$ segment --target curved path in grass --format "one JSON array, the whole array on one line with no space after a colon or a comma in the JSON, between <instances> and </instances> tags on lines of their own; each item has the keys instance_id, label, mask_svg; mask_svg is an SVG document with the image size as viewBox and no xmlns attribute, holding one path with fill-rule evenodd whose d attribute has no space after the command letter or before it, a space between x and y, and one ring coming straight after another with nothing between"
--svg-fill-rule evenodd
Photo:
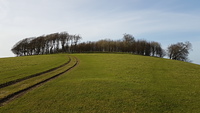
<instances>
[{"instance_id":1,"label":"curved path in grass","mask_svg":"<svg viewBox=\"0 0 200 113\"><path fill-rule=\"evenodd\" d=\"M69 59L69 61L68 62L63 64L59 66L48 70L43 72L38 73L28 76L14 80L1 84L0 85L0 89L11 85L15 84L19 82L21 82L28 79L38 76L39 76L43 74L48 73L62 67L68 64L69 62L70 64L71 59L68 55Z\"/></svg>"},{"instance_id":2,"label":"curved path in grass","mask_svg":"<svg viewBox=\"0 0 200 113\"><path fill-rule=\"evenodd\" d=\"M6 96L0 99L0 106L2 106L8 102L16 98L20 95L21 95L26 92L32 89L49 81L56 78L57 77L67 72L77 66L79 62L77 58L75 57L71 58L73 57L69 57L70 60L66 63L60 66L49 70L44 72L42 72L38 74L33 75L20 79L16 80L16 83L15 81L13 82L8 83L10 84L3 86L5 87L13 85L19 83L19 84L23 81L25 81L32 78L39 76L41 76L47 73L50 73L54 71L59 70L59 68L61 68L68 65L68 64L71 65L62 71L47 78L46 78L43 80L27 87L23 89L21 89Z\"/></svg>"}]
</instances>

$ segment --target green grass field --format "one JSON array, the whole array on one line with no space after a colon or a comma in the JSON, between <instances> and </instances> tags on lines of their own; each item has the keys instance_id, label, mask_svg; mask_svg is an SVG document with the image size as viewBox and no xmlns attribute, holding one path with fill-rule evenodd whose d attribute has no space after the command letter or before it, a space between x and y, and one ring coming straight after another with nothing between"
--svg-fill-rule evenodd
<instances>
[{"instance_id":1,"label":"green grass field","mask_svg":"<svg viewBox=\"0 0 200 113\"><path fill-rule=\"evenodd\" d=\"M85 113L97 112L101 113L106 112L120 113L124 112L131 113L167 113L171 112L178 113L199 113L200 111L200 71L200 66L193 64L183 62L151 57L127 54L72 54L80 60L80 64L75 68L69 72L29 92L0 108L0 113L44 113L87 112Z\"/></svg>"},{"instance_id":2,"label":"green grass field","mask_svg":"<svg viewBox=\"0 0 200 113\"><path fill-rule=\"evenodd\" d=\"M10 95L21 90L25 89L34 85L47 79L57 75L64 72L65 71L75 65L76 61L76 59L70 56L70 60L71 58L70 62L69 62L65 65L59 68L46 73L41 74L41 75L30 78L16 83L2 88L0 88L0 99L2 99L8 96L9 95Z\"/></svg>"},{"instance_id":3,"label":"green grass field","mask_svg":"<svg viewBox=\"0 0 200 113\"><path fill-rule=\"evenodd\" d=\"M67 62L69 59L66 54L58 54L56 55L47 55L29 56L23 57L5 58L1 58L0 61L0 84L4 83L21 78L34 74L49 70L49 69L57 67Z\"/></svg>"}]
</instances>

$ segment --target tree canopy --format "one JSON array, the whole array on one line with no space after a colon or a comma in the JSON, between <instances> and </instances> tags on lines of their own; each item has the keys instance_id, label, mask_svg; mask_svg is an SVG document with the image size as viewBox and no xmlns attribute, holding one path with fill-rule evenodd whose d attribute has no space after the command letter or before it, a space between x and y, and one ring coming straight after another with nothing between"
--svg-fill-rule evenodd
<instances>
[{"instance_id":1,"label":"tree canopy","mask_svg":"<svg viewBox=\"0 0 200 113\"><path fill-rule=\"evenodd\" d=\"M12 52L18 56L34 55L45 54L50 54L64 52L72 52L76 51L76 47L81 38L79 35L71 35L66 32L63 32L59 33L55 33L47 35L45 35L37 37L26 38L20 41L13 46L12 51Z\"/></svg>"},{"instance_id":2,"label":"tree canopy","mask_svg":"<svg viewBox=\"0 0 200 113\"><path fill-rule=\"evenodd\" d=\"M12 49L12 52L18 56L36 55L43 54L65 53L78 53L99 52L123 52L142 55L149 56L163 57L166 55L166 51L162 48L160 43L153 41L149 41L137 39L133 36L129 34L124 34L123 38L118 40L104 39L102 39L98 41L93 41L81 42L79 41L83 38L81 36L77 35L71 35L66 32L63 32L59 33L54 33L46 35L35 37L26 38L21 40L14 45ZM180 42L176 44L171 44L167 49L167 54L169 58L175 60L188 61L189 50L193 49L192 48L192 44L190 42L186 42L184 43Z\"/></svg>"},{"instance_id":3,"label":"tree canopy","mask_svg":"<svg viewBox=\"0 0 200 113\"><path fill-rule=\"evenodd\" d=\"M192 44L189 42L184 42L186 43L178 42L180 43L170 45L167 50L168 52L168 57L171 59L175 60L188 61L188 58L189 52L192 48Z\"/></svg>"}]
</instances>

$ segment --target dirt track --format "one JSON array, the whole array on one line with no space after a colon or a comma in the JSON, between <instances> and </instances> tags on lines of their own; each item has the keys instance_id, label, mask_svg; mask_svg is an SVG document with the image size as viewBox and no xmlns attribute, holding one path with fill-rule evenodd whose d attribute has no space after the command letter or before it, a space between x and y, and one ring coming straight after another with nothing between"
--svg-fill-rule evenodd
<instances>
[{"instance_id":1,"label":"dirt track","mask_svg":"<svg viewBox=\"0 0 200 113\"><path fill-rule=\"evenodd\" d=\"M30 90L39 86L53 79L54 79L59 76L69 71L78 65L79 62L77 58L75 57L73 58L76 60L74 65L70 67L64 71L52 76L52 77L46 79L37 83L26 88L13 93L8 95L5 97L1 99L0 100L0 106L2 106L18 97L22 95L28 91L30 91ZM8 86L15 84L28 79L32 78L36 76L39 76L43 74L48 73L64 66L68 64L72 61L70 57L68 58L70 58L69 62L66 63L60 66L49 70L41 73L39 74L35 74L35 76L31 75L33 76L30 76L26 77L26 79L19 81L16 82L11 84L7 85ZM4 87L6 87L5 85Z\"/></svg>"},{"instance_id":2,"label":"dirt track","mask_svg":"<svg viewBox=\"0 0 200 113\"><path fill-rule=\"evenodd\" d=\"M69 60L66 64L65 62L64 64L54 68L48 70L43 72L38 73L28 76L21 78L11 81L1 84L0 85L0 89L17 83L19 82L23 82L22 81L38 76L39 76L46 73L53 71L66 65L70 63L71 59L69 56Z\"/></svg>"}]
</instances>

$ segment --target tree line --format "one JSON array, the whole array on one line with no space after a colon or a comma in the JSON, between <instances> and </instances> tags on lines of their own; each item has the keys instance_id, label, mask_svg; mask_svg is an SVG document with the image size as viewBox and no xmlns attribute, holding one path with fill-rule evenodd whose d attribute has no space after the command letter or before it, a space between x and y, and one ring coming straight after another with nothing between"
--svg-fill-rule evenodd
<instances>
[{"instance_id":1,"label":"tree line","mask_svg":"<svg viewBox=\"0 0 200 113\"><path fill-rule=\"evenodd\" d=\"M94 41L81 42L79 41L83 38L81 36L77 35L71 35L66 32L62 32L60 33L55 33L47 35L43 35L38 37L34 37L22 39L13 46L12 51L15 55L19 56L36 55L46 54L63 53L78 53L99 52L122 52L135 54L149 56L163 57L167 55L169 59L185 61L188 61L188 56L189 52L192 48L192 44L190 42L186 42L184 43L180 42L176 44L172 44L168 47L166 52L162 47L160 43L153 41L140 40L140 39L136 40L132 35L128 34L124 34L123 38L119 40L103 39L104 40Z\"/></svg>"},{"instance_id":2,"label":"tree line","mask_svg":"<svg viewBox=\"0 0 200 113\"><path fill-rule=\"evenodd\" d=\"M71 35L66 32L62 32L60 33L55 33L47 35L45 35L37 37L26 38L18 42L13 46L12 51L15 55L19 56L36 55L47 54L51 54L65 52L71 53L69 52L76 52L76 47L81 38L79 35Z\"/></svg>"},{"instance_id":3,"label":"tree line","mask_svg":"<svg viewBox=\"0 0 200 113\"><path fill-rule=\"evenodd\" d=\"M120 40L115 40L107 39L96 41L91 42L91 41L79 43L77 47L79 52L83 53L84 52L123 52L136 54L148 56L152 56L163 57L165 56L165 52L162 48L160 43L154 41L150 42L149 42L145 40L136 40L132 35L128 34L124 34L123 38Z\"/></svg>"}]
</instances>

